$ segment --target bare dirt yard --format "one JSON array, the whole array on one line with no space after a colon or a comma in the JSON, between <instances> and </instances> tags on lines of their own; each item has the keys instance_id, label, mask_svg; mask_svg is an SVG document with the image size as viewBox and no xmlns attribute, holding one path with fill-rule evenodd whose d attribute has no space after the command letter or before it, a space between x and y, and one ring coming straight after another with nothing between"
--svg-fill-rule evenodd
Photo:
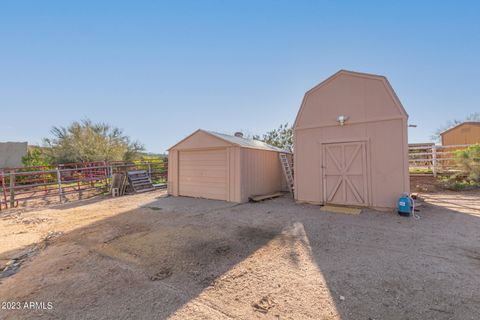
<instances>
[{"instance_id":1,"label":"bare dirt yard","mask_svg":"<svg viewBox=\"0 0 480 320\"><path fill-rule=\"evenodd\" d=\"M425 194L419 220L401 217L396 214L366 210L359 215L321 212L318 206L297 204L287 197L262 202L237 205L219 201L166 197L160 191L112 199L102 197L43 209L0 212L0 319L324 319L480 319L480 192L443 193Z\"/></svg>"}]
</instances>

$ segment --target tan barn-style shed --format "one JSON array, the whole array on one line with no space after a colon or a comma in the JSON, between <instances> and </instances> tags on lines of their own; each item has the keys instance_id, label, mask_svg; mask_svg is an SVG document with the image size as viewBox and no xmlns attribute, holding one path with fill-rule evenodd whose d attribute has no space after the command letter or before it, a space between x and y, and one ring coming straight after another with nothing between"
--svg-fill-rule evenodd
<instances>
[{"instance_id":1,"label":"tan barn-style shed","mask_svg":"<svg viewBox=\"0 0 480 320\"><path fill-rule=\"evenodd\" d=\"M233 136L199 129L169 149L168 193L175 196L186 196L222 200L233 202L247 202L250 196L270 194L283 190L287 187L279 157L279 153L286 153L285 151L260 141L244 138L239 134Z\"/></svg>"},{"instance_id":2,"label":"tan barn-style shed","mask_svg":"<svg viewBox=\"0 0 480 320\"><path fill-rule=\"evenodd\" d=\"M464 122L441 133L442 146L473 144L480 143L480 122L468 121L470 122Z\"/></svg>"},{"instance_id":3,"label":"tan barn-style shed","mask_svg":"<svg viewBox=\"0 0 480 320\"><path fill-rule=\"evenodd\" d=\"M294 139L295 199L301 202L363 206L369 206L379 208L394 208L402 192L409 192L408 150L407 127L408 116L397 96L386 78L382 76L341 70L310 90L305 95L294 125Z\"/></svg>"}]
</instances>

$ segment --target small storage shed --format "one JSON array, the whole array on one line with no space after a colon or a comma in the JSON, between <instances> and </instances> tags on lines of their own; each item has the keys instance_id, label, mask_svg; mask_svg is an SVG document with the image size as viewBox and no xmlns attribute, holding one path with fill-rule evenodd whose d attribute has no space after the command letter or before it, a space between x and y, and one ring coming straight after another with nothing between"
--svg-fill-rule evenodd
<instances>
[{"instance_id":1,"label":"small storage shed","mask_svg":"<svg viewBox=\"0 0 480 320\"><path fill-rule=\"evenodd\" d=\"M386 78L382 76L341 70L310 90L305 95L294 124L294 141L295 197L297 201L321 204L333 204L363 206L370 206L378 208L394 208L402 192L409 192L408 150L407 127L408 116L397 96Z\"/></svg>"},{"instance_id":2,"label":"small storage shed","mask_svg":"<svg viewBox=\"0 0 480 320\"><path fill-rule=\"evenodd\" d=\"M0 168L6 168L19 167L23 166L22 157L26 155L28 147L26 142L0 142Z\"/></svg>"},{"instance_id":3,"label":"small storage shed","mask_svg":"<svg viewBox=\"0 0 480 320\"><path fill-rule=\"evenodd\" d=\"M456 145L460 145L480 143L480 122L469 121L471 122L464 122L441 133L442 146Z\"/></svg>"},{"instance_id":4,"label":"small storage shed","mask_svg":"<svg viewBox=\"0 0 480 320\"><path fill-rule=\"evenodd\" d=\"M285 190L287 186L278 154L287 152L260 141L245 138L240 134L233 136L199 129L169 149L168 193L175 196L184 196L223 200L233 202L247 202L250 196L270 194Z\"/></svg>"}]
</instances>

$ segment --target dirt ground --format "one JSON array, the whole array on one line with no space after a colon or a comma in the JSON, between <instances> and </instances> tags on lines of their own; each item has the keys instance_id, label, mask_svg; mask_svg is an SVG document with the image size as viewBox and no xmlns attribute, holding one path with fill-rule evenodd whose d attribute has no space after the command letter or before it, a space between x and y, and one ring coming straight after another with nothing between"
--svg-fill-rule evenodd
<instances>
[{"instance_id":1,"label":"dirt ground","mask_svg":"<svg viewBox=\"0 0 480 320\"><path fill-rule=\"evenodd\" d=\"M480 191L462 194L454 193L423 194L426 201L419 209L420 219L406 218L390 213L367 210L356 216L320 211L318 206L297 204L287 197L262 202L237 205L219 201L166 197L160 191L112 199L102 197L39 210L21 210L0 212L0 319L325 319L480 319Z\"/></svg>"}]
</instances>

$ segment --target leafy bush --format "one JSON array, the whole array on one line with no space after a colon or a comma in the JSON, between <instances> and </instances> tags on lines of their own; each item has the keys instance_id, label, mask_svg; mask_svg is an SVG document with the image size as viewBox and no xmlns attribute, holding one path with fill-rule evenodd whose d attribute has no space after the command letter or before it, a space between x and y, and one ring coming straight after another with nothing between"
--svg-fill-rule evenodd
<instances>
[{"instance_id":1,"label":"leafy bush","mask_svg":"<svg viewBox=\"0 0 480 320\"><path fill-rule=\"evenodd\" d=\"M480 144L476 144L460 150L455 150L454 157L456 166L459 171L458 173L449 177L445 177L439 178L439 183L446 188L452 190L459 190L470 189L480 187Z\"/></svg>"},{"instance_id":2,"label":"leafy bush","mask_svg":"<svg viewBox=\"0 0 480 320\"><path fill-rule=\"evenodd\" d=\"M455 151L455 161L458 167L466 176L466 181L476 183L480 183L480 144L476 144L460 150Z\"/></svg>"},{"instance_id":3,"label":"leafy bush","mask_svg":"<svg viewBox=\"0 0 480 320\"><path fill-rule=\"evenodd\" d=\"M42 166L51 166L52 164L52 160L48 155L43 152L41 148L35 147L33 147L28 150L26 155L22 157L22 162L25 167Z\"/></svg>"},{"instance_id":4,"label":"leafy bush","mask_svg":"<svg viewBox=\"0 0 480 320\"><path fill-rule=\"evenodd\" d=\"M441 186L448 190L459 191L472 189L476 188L480 186L480 184L470 181L466 181L462 175L459 174L448 177L440 177L438 180Z\"/></svg>"},{"instance_id":5,"label":"leafy bush","mask_svg":"<svg viewBox=\"0 0 480 320\"><path fill-rule=\"evenodd\" d=\"M268 132L261 137L259 136L254 136L254 139L259 140L276 147L289 151L293 151L293 127L288 125L288 123L285 123L278 128Z\"/></svg>"}]
</instances>

